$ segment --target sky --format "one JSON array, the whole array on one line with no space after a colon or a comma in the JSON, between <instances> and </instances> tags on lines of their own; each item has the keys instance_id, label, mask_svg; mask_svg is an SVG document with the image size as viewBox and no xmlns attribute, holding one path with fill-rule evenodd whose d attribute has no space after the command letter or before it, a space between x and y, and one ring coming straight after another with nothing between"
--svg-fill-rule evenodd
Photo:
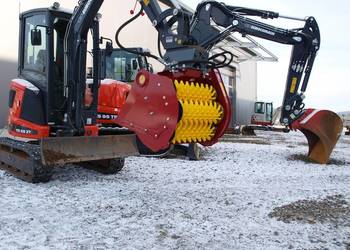
<instances>
[{"instance_id":1,"label":"sky","mask_svg":"<svg viewBox=\"0 0 350 250\"><path fill-rule=\"evenodd\" d=\"M349 80L350 68L350 62L348 57L350 46L350 30L347 16L350 11L350 1L342 0L335 0L331 1L323 0L316 1L294 0L287 1L279 0L220 0L229 5L241 6L275 11L285 15L303 17L312 15L318 21L321 33L321 47L315 62L306 94L305 102L307 107L321 109L327 109L335 111L343 111L350 110L350 84ZM280 44L259 39L255 39L279 58L279 62L258 62L258 99L261 101L273 101L275 107L279 106L282 101L290 54L290 46ZM18 33L17 29L8 27L17 27L19 22L11 23L7 23L7 20L18 20L18 12L8 11L4 11L0 17L0 21L3 32L3 35L0 41L1 57L4 58L11 57L11 53L17 50L17 44L13 42L13 39L6 39L13 37L18 37ZM271 24L283 28L295 28L304 26L302 22L289 21L284 19L278 19L268 22ZM197 0L182 1L193 8L201 1ZM13 5L14 8L18 8L18 0L16 1L7 1L7 5ZM38 3L46 3L49 1L37 0ZM25 7L26 1L22 0L22 8ZM262 22L267 20L260 19Z\"/></svg>"},{"instance_id":2,"label":"sky","mask_svg":"<svg viewBox=\"0 0 350 250\"><path fill-rule=\"evenodd\" d=\"M326 109L332 110L336 112L350 110L350 62L349 58L350 52L350 29L348 25L349 21L348 17L350 12L350 1L344 0L335 0L331 1L323 0L316 1L294 0L287 1L283 0L220 0L220 2L230 5L275 11L283 15L301 17L310 16L314 16L318 22L321 34L321 46L313 68L307 89L305 93L306 97L305 102L307 108ZM280 106L282 101L290 55L292 47L256 38L256 40L273 53L279 58L279 62L258 62L258 99L262 101L273 101L275 107ZM281 18L269 21L269 24L283 28L294 28L303 27L303 22L290 21ZM201 1L195 0L187 0L183 2L193 8ZM261 19L257 19L263 22L267 20Z\"/></svg>"}]
</instances>

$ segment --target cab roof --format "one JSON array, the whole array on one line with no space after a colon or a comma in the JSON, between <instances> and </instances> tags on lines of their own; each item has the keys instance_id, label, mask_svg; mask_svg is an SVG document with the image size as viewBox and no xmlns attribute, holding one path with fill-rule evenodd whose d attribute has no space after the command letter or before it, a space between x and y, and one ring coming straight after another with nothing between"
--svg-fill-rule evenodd
<instances>
[{"instance_id":1,"label":"cab roof","mask_svg":"<svg viewBox=\"0 0 350 250\"><path fill-rule=\"evenodd\" d=\"M53 12L66 14L71 16L73 13L73 11L74 10L61 7L57 8L54 8L54 6L51 6L47 8L37 8L28 10L21 13L20 12L20 17L24 15L26 15L30 13L39 12L44 12L48 11Z\"/></svg>"}]
</instances>

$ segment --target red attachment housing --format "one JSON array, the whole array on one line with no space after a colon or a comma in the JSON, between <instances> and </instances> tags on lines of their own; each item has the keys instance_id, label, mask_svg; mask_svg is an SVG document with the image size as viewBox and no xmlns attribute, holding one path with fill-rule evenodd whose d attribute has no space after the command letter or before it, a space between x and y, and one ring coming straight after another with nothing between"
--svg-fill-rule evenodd
<instances>
[{"instance_id":1,"label":"red attachment housing","mask_svg":"<svg viewBox=\"0 0 350 250\"><path fill-rule=\"evenodd\" d=\"M139 139L148 147L154 151L158 151L170 147L170 141L176 128L178 119L179 109L175 88L171 79L165 76L151 73L145 70L140 70L136 77L129 94L126 103L123 107L121 112L118 117L114 122L135 132Z\"/></svg>"},{"instance_id":2,"label":"red attachment housing","mask_svg":"<svg viewBox=\"0 0 350 250\"><path fill-rule=\"evenodd\" d=\"M223 109L223 116L221 121L217 126L215 134L211 140L200 144L207 146L214 145L225 132L228 126L231 116L230 102L218 70L211 70L205 76L199 70L186 69L186 70L175 72L166 71L156 74L152 74L145 70L141 70L138 74L128 96L126 103L118 117L114 122L135 132L142 143L154 151L158 151L169 147L178 122L181 117L176 91L174 84L175 79L179 81L184 81L195 82L212 85L215 89L217 93L217 102L220 103Z\"/></svg>"},{"instance_id":3,"label":"red attachment housing","mask_svg":"<svg viewBox=\"0 0 350 250\"><path fill-rule=\"evenodd\" d=\"M186 69L184 70L173 73L174 72L165 71L158 74L164 75L170 78L174 82L175 80L182 81L196 82L206 84L213 86L216 91L217 95L216 101L222 106L223 110L223 116L221 122L217 126L215 134L211 140L205 142L199 143L205 146L210 146L218 142L218 140L225 132L229 124L231 117L231 108L229 99L219 71L217 70L210 70L207 75L203 75L201 71L190 69Z\"/></svg>"}]
</instances>

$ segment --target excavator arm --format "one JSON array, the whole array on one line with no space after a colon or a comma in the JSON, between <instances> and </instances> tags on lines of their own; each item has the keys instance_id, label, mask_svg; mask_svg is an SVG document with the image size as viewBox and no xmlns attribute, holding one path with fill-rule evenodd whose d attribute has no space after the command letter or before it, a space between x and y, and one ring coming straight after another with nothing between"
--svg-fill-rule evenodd
<instances>
[{"instance_id":1,"label":"excavator arm","mask_svg":"<svg viewBox=\"0 0 350 250\"><path fill-rule=\"evenodd\" d=\"M223 134L227 127L231 116L231 107L218 68L225 67L231 63L233 56L229 51L212 55L212 48L233 33L237 32L243 36L248 35L276 42L293 46L283 98L281 117L281 123L292 129L300 129L306 136L309 143L309 157L313 160L320 163L326 163L339 137L341 129L341 119L331 111L306 109L303 100L315 58L320 46L320 32L315 18L309 17L304 19L292 18L304 22L304 26L297 29L284 29L272 26L256 20L250 17L272 18L285 17L275 12L226 5L215 1L204 1L198 5L194 14L182 10L179 6L162 11L157 1L153 0L138 0L142 7L135 19L144 11L159 34L158 42L162 44L166 52L157 59L165 64L165 70L157 74L141 71L138 75L128 97L126 104L116 122L133 130L145 145L155 151L169 147L169 144L198 142L206 146L216 143ZM120 44L119 38L120 28L116 36L117 43ZM157 122L153 122L155 113Z\"/></svg>"},{"instance_id":2,"label":"excavator arm","mask_svg":"<svg viewBox=\"0 0 350 250\"><path fill-rule=\"evenodd\" d=\"M279 43L291 45L293 46L287 78L285 91L282 106L281 123L289 126L303 113L304 105L303 100L312 68L317 52L320 47L320 32L315 18L309 17L304 19L304 27L297 29L284 29L275 27L246 17L247 16L255 16L263 18L278 18L280 14L275 12L251 9L239 7L229 6L213 1L207 1L200 4L197 8L192 26L193 31L192 35L198 42L201 47L209 50L218 43L234 32L238 32L244 36L248 35L257 37ZM212 21L218 26L224 27L224 31L219 31L213 27ZM208 30L203 34L202 30Z\"/></svg>"},{"instance_id":3,"label":"excavator arm","mask_svg":"<svg viewBox=\"0 0 350 250\"><path fill-rule=\"evenodd\" d=\"M99 76L100 74L98 70L100 62L99 47L99 27L97 15L100 8L103 3L103 0L80 0L78 5L75 9L73 14L69 22L64 40L65 59L64 60L64 76L65 96L67 99L67 111L65 119L67 130L73 135L85 135L84 127L89 120L91 125L96 123L97 103L99 80ZM93 48L92 52L93 56L93 69L94 67L92 94L93 96L93 102L89 109L84 109L84 95L86 87L86 65L87 43L87 38L89 30L92 30L93 40Z\"/></svg>"},{"instance_id":4,"label":"excavator arm","mask_svg":"<svg viewBox=\"0 0 350 250\"><path fill-rule=\"evenodd\" d=\"M163 12L160 9L156 1L151 1L146 5L144 0L142 5L154 25L160 33L162 38L161 41L167 52L165 56L168 67L175 68L174 66L181 64L187 67L193 67L194 62L205 63L208 59L210 50L216 45L236 31L244 36L248 35L257 37L275 42L293 46L282 107L283 107L281 122L286 125L290 125L295 120L303 113L304 106L303 101L308 82L316 55L320 47L320 32L315 18L311 17L299 20L304 21L304 27L297 29L284 29L275 27L246 17L247 16L254 16L264 18L278 18L280 14L275 12L230 6L214 1L205 1L198 5L194 15L182 11L177 9L169 9ZM171 30L175 20L177 21L177 31L175 35ZM170 16L172 20L167 22L166 18ZM186 53L190 50L195 51L192 53ZM223 30L217 29L219 25ZM195 48L187 48L195 45Z\"/></svg>"}]
</instances>

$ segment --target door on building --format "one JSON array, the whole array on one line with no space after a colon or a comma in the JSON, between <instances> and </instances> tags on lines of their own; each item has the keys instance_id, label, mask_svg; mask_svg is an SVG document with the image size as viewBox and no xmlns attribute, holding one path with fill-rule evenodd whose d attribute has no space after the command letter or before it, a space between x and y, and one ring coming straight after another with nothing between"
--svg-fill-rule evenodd
<instances>
[{"instance_id":1,"label":"door on building","mask_svg":"<svg viewBox=\"0 0 350 250\"><path fill-rule=\"evenodd\" d=\"M229 124L229 128L234 128L237 123L237 115L236 111L237 103L236 82L236 68L232 67L228 68L224 68L224 69L220 71L222 76L223 81L227 91L231 104L231 112L232 110L231 119Z\"/></svg>"}]
</instances>

